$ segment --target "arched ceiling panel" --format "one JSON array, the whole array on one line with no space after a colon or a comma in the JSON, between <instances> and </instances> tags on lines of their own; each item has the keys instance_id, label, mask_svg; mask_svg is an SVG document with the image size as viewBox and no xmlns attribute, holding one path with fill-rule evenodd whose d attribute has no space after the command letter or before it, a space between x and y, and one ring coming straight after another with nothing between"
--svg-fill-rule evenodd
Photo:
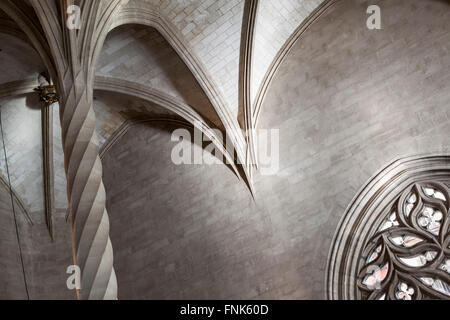
<instances>
[{"instance_id":1,"label":"arched ceiling panel","mask_svg":"<svg viewBox=\"0 0 450 320\"><path fill-rule=\"evenodd\" d=\"M277 54L287 40L296 29L324 0L280 0L276 1L270 0L259 0L255 29L251 88L251 101L254 102L256 95L266 73Z\"/></svg>"},{"instance_id":2,"label":"arched ceiling panel","mask_svg":"<svg viewBox=\"0 0 450 320\"><path fill-rule=\"evenodd\" d=\"M53 105L48 119L42 112L43 104L39 101L38 94L32 90L39 86L38 75L46 71L46 67L37 51L33 48L27 36L23 33L18 25L0 10L0 57L1 73L0 78L1 112L12 187L23 208L33 221L41 220L45 216L51 218L54 213L60 213L63 218L67 210L66 180L65 176L58 105ZM43 147L43 126L44 122L46 130L53 134ZM0 169L3 176L7 179L7 175L3 150L0 157L2 162ZM44 178L45 174L50 187L44 191ZM48 158L42 159L46 149L50 150ZM27 11L31 10L27 3L22 2Z\"/></svg>"},{"instance_id":3,"label":"arched ceiling panel","mask_svg":"<svg viewBox=\"0 0 450 320\"><path fill-rule=\"evenodd\" d=\"M124 122L131 119L146 117L153 117L176 116L173 113L153 103L134 97L118 93L96 90L95 93L94 108L96 115L96 131L99 141L100 148L102 148L105 144Z\"/></svg>"},{"instance_id":4,"label":"arched ceiling panel","mask_svg":"<svg viewBox=\"0 0 450 320\"><path fill-rule=\"evenodd\" d=\"M146 85L174 97L191 106L205 118L213 122L216 127L223 128L214 108L190 71L172 48L156 29L137 25L125 25L112 30L108 36L98 62L96 75L105 77L118 78Z\"/></svg>"},{"instance_id":5,"label":"arched ceiling panel","mask_svg":"<svg viewBox=\"0 0 450 320\"><path fill-rule=\"evenodd\" d=\"M40 73L46 70L45 66L37 53L29 44L14 36L2 33L0 29L0 62L1 60L0 84L20 80L32 78L37 78Z\"/></svg>"},{"instance_id":6,"label":"arched ceiling panel","mask_svg":"<svg viewBox=\"0 0 450 320\"><path fill-rule=\"evenodd\" d=\"M204 65L223 96L227 106L236 119L238 111L238 94L239 60L241 30L244 5L244 0L187 0L183 1L177 0L161 0L160 9L161 15L175 26Z\"/></svg>"},{"instance_id":7,"label":"arched ceiling panel","mask_svg":"<svg viewBox=\"0 0 450 320\"><path fill-rule=\"evenodd\" d=\"M42 143L41 134L42 130L41 123L41 113L36 95L32 94L28 94L0 101L3 130L8 163L12 186L24 203L26 208L31 213L44 211ZM3 144L0 137L0 172L4 177L8 177L3 149Z\"/></svg>"},{"instance_id":8,"label":"arched ceiling panel","mask_svg":"<svg viewBox=\"0 0 450 320\"><path fill-rule=\"evenodd\" d=\"M23 40L27 40L27 39L26 35L14 21L2 10L0 10L0 33L3 33L15 36Z\"/></svg>"}]
</instances>

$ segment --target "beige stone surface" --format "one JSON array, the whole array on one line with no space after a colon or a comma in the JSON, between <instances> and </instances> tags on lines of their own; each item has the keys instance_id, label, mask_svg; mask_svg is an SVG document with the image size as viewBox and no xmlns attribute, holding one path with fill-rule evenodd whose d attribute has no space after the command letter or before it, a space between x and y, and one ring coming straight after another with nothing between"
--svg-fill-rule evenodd
<instances>
[{"instance_id":1,"label":"beige stone surface","mask_svg":"<svg viewBox=\"0 0 450 320\"><path fill-rule=\"evenodd\" d=\"M32 94L15 97L11 99L7 99L0 101L4 136L12 187L18 192L28 211L32 215L41 213L44 209L43 169L41 127L41 114L40 105L36 94ZM6 166L3 148L3 144L0 136L0 171L3 177L7 178Z\"/></svg>"},{"instance_id":2,"label":"beige stone surface","mask_svg":"<svg viewBox=\"0 0 450 320\"><path fill-rule=\"evenodd\" d=\"M0 281L0 299L28 299L22 271L21 257L19 247L19 241L22 251L23 266L25 273L29 298L38 300L47 299L75 299L74 291L67 290L66 281L67 277L66 270L68 266L72 264L71 245L71 239L69 225L65 219L65 210L56 212L53 220L55 232L53 242L49 235L43 210L32 213L33 225L27 219L19 203L13 202L18 226L19 239L16 234L16 229L9 190L3 183L0 187L0 268L1 272Z\"/></svg>"},{"instance_id":3,"label":"beige stone surface","mask_svg":"<svg viewBox=\"0 0 450 320\"><path fill-rule=\"evenodd\" d=\"M162 0L160 6L160 12L166 18L180 31L186 41L193 49L195 53L206 67L224 98L229 109L236 118L238 109L238 82L240 41L244 0L173 0Z\"/></svg>"},{"instance_id":4,"label":"beige stone surface","mask_svg":"<svg viewBox=\"0 0 450 320\"><path fill-rule=\"evenodd\" d=\"M102 91L95 91L94 109L96 114L96 132L99 142L99 146L101 149L104 145L119 128L126 121L131 119L157 117L174 116L174 114L155 104L132 97L128 97L122 94Z\"/></svg>"},{"instance_id":5,"label":"beige stone surface","mask_svg":"<svg viewBox=\"0 0 450 320\"><path fill-rule=\"evenodd\" d=\"M10 82L16 80L21 80L36 77L42 72L46 70L39 56L29 44L18 38L4 33L0 33L0 59L1 63L0 84Z\"/></svg>"},{"instance_id":6,"label":"beige stone surface","mask_svg":"<svg viewBox=\"0 0 450 320\"><path fill-rule=\"evenodd\" d=\"M323 0L281 0L277 1L269 0L259 0L258 5L256 22L255 26L253 58L251 88L251 101L253 102L263 79L277 53L295 30Z\"/></svg>"},{"instance_id":7,"label":"beige stone surface","mask_svg":"<svg viewBox=\"0 0 450 320\"><path fill-rule=\"evenodd\" d=\"M259 119L259 129L280 129L280 170L275 176L263 176L256 172L253 180L254 198L229 167L198 165L175 166L170 159L173 143L169 138L176 125L157 121L132 125L106 152L101 164L98 151L129 118L172 115L159 106L124 94L95 90L93 102L90 91L94 85L86 80L95 67L97 75L118 78L156 89L190 106L217 126L233 127L215 94L223 96L229 111L237 112L238 74L243 0L130 0L132 4L160 13L164 27L176 28L177 36L167 42L154 28L134 25L121 26L111 32L107 38L97 66L71 65L66 53L91 57L98 33L84 34L90 28L82 28L79 34L86 36L87 46L53 50L60 85L62 130L58 106L53 110L54 142L55 241L51 241L44 221L42 177L42 157L40 108L34 93L3 99L1 108L13 187L35 224L29 225L17 202L19 231L29 292L32 299L52 298L67 299L75 298L74 292L66 289L66 268L72 261L71 235L66 217L69 195L76 217L74 235L87 289L82 297L116 297L112 252L114 247L114 267L117 271L119 299L162 299L321 299L325 297L325 270L332 236L345 209L359 189L377 171L396 158L425 153L449 153L450 83L450 5L447 1L401 0L341 0L310 26L285 58L270 85ZM317 0L260 0L256 21L252 87L253 96L276 53L293 31L321 1ZM8 190L0 186L0 298L25 298L18 246ZM29 90L33 80L44 68L37 54L22 40L0 32L0 85L7 83L2 92L11 92L11 81L22 86L20 92ZM366 29L367 7L371 4L379 4L382 14L382 30ZM42 26L53 49L65 47L58 23ZM52 19L45 13L49 3L33 0L34 9L41 20ZM98 20L84 22L109 30L105 15L98 14ZM184 63L169 45L177 40L176 49L188 48ZM197 80L213 100L222 117L221 122ZM5 162L0 153L0 174L6 176ZM117 1L104 1L100 9L105 10ZM111 238L106 208L111 216ZM64 164L68 170L68 189Z\"/></svg>"},{"instance_id":8,"label":"beige stone surface","mask_svg":"<svg viewBox=\"0 0 450 320\"><path fill-rule=\"evenodd\" d=\"M273 177L255 176L255 202L242 183L224 166L175 166L170 162L171 145L170 134L174 128L165 126L136 126L121 139L104 158L104 177L108 199L107 206L111 216L111 237L115 248L119 298L178 299L251 299L255 298L320 299L325 298L325 271L330 244L338 222L354 195L375 172L397 157L430 152L450 152L448 119L450 98L449 75L450 12L447 2L426 2L419 0L377 1L383 11L383 30L369 31L365 26L366 10L371 1L344 1L318 20L303 36L283 63L270 87L259 124L260 128L280 128L280 172Z\"/></svg>"},{"instance_id":9,"label":"beige stone surface","mask_svg":"<svg viewBox=\"0 0 450 320\"><path fill-rule=\"evenodd\" d=\"M55 210L63 212L66 218L68 209L67 190L67 186L65 173L64 168L64 154L62 148L62 136L60 120L59 113L59 104L55 104L52 106L53 112L53 162L54 184Z\"/></svg>"}]
</instances>

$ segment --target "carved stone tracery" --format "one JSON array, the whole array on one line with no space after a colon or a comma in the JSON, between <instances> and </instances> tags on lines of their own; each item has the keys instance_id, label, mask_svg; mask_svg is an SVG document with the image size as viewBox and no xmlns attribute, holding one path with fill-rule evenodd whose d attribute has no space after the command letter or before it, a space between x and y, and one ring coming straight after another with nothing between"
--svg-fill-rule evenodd
<instances>
[{"instance_id":1,"label":"carved stone tracery","mask_svg":"<svg viewBox=\"0 0 450 320\"><path fill-rule=\"evenodd\" d=\"M348 207L334 237L328 262L327 295L328 299L410 300L431 299L450 299L450 155L427 155L400 159L393 162L369 180Z\"/></svg>"},{"instance_id":2,"label":"carved stone tracery","mask_svg":"<svg viewBox=\"0 0 450 320\"><path fill-rule=\"evenodd\" d=\"M381 299L406 300L427 298L434 299L450 299L449 281L450 277L450 253L449 212L450 190L446 183L430 181L413 185L405 189L392 206L386 207L386 218L380 226L377 233L369 240L362 254L362 268L360 269L357 283L363 298L370 299Z\"/></svg>"}]
</instances>

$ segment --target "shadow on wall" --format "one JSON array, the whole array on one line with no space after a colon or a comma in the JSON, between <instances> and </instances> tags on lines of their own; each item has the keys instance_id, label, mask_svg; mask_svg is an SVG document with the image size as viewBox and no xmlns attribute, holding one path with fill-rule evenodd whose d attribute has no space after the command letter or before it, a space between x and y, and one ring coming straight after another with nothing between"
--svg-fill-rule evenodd
<instances>
[{"instance_id":1,"label":"shadow on wall","mask_svg":"<svg viewBox=\"0 0 450 320\"><path fill-rule=\"evenodd\" d=\"M348 0L341 1L311 25L282 63L268 91L260 121L260 128L280 128L280 172L272 177L255 176L256 203L252 200L245 188L224 166L175 166L170 159L172 148L168 131L146 126L134 126L103 158L107 203L111 221L111 239L114 247L120 299L324 299L326 290L325 282L328 254L337 225L350 202L364 183L388 161L405 155L435 152L450 153L449 133L450 80L448 46L450 42L450 11L444 2L416 0L376 1L382 9L383 29L378 31L368 30L365 23L367 6L373 1Z\"/></svg>"},{"instance_id":2,"label":"shadow on wall","mask_svg":"<svg viewBox=\"0 0 450 320\"><path fill-rule=\"evenodd\" d=\"M14 206L17 222L19 240L17 236L9 189L6 185L0 184L0 258L1 264L0 287L0 299L16 299L25 300L29 297L31 299L76 299L75 293L67 289L66 284L67 275L66 268L72 264L70 231L69 225L65 220L63 214L57 215L54 221L55 231L55 238L53 242L49 235L43 212L35 212L30 221L23 210L21 203L16 200ZM20 241L23 261L22 269L21 254L18 241ZM25 270L25 278L22 271Z\"/></svg>"},{"instance_id":3,"label":"shadow on wall","mask_svg":"<svg viewBox=\"0 0 450 320\"><path fill-rule=\"evenodd\" d=\"M36 93L32 94L28 94L26 97L26 106L31 109L36 110L42 110L43 106L44 108L43 102L41 102L38 94Z\"/></svg>"},{"instance_id":4,"label":"shadow on wall","mask_svg":"<svg viewBox=\"0 0 450 320\"><path fill-rule=\"evenodd\" d=\"M148 85L172 96L179 98L192 107L202 116L215 124L219 128L223 127L213 107L198 82L176 52L156 29L141 25L123 25L112 30L108 35L97 66L97 75L115 77Z\"/></svg>"}]
</instances>

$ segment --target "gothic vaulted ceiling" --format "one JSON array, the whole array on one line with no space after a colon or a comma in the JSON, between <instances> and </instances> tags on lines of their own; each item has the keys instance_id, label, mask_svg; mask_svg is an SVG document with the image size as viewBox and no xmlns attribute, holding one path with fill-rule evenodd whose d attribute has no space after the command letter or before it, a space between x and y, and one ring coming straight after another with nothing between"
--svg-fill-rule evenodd
<instances>
[{"instance_id":1,"label":"gothic vaulted ceiling","mask_svg":"<svg viewBox=\"0 0 450 320\"><path fill-rule=\"evenodd\" d=\"M252 112L257 113L258 96L262 96L271 74L277 66L277 60L308 16L323 4L322 0L301 1L297 0L284 0L280 1L260 0L256 9L247 8L244 0L126 0L114 14L112 24L101 49L96 69L94 106L97 118L96 130L100 147L104 146L126 121L138 118L166 117L183 119L191 122L199 120L210 128L238 132L243 120L239 99L240 76L245 70L252 75L249 81L248 99ZM40 104L32 89L38 86L38 76L48 69L21 26L10 17L12 12L0 10L0 51L2 70L0 77L0 84L7 149L15 163L10 167L12 184L29 211L42 210L44 198ZM58 111L55 107L53 118L55 177L54 191L58 208L66 208L65 184ZM37 19L28 1L16 1L16 5L36 23ZM242 145L245 150L246 143L240 133L236 133ZM250 24L253 31L250 37L244 38ZM242 50L250 43L254 46L251 51ZM6 177L6 170L3 162L1 172ZM25 175L24 168L34 173ZM252 63L245 63L248 56Z\"/></svg>"},{"instance_id":2,"label":"gothic vaulted ceiling","mask_svg":"<svg viewBox=\"0 0 450 320\"><path fill-rule=\"evenodd\" d=\"M423 2L408 0L386 3L386 26L395 30L370 34L364 22L368 0L38 0L0 0L0 210L9 213L8 192L13 213L17 205L22 231L37 230L23 241L25 258L45 252L45 259L37 259L32 271L23 271L23 277L42 273L54 282L47 285L49 291L65 283L48 263L56 256L61 266L74 262L83 269L81 299L117 298L116 266L123 273L127 264L114 263L108 209L115 227L132 220L127 231L141 230L148 237L148 210L157 207L156 226L167 224L169 232L160 227L148 246L136 242L130 247L126 233L116 228L117 257L131 256L145 265L140 252L167 248L171 255L180 238L184 247L218 267L211 271L205 262L194 285L200 286L207 275L216 282L216 270L228 270L232 276L212 290L246 292L247 297L269 297L269 286L280 296L317 297L324 291L323 270L337 221L360 184L387 159L418 151L432 152L449 150L447 142L448 94L436 93L446 88L448 47L446 1ZM164 135L175 125L200 128L227 159L238 159L198 178L194 172L151 161L171 154ZM254 128L272 128L275 121L282 131L280 156L284 162L271 181L252 174L258 166ZM215 237L204 254L187 240L192 239L203 249L206 241L195 234L212 206L219 212L206 223ZM0 244L12 249L15 240L13 215L0 215L4 228ZM5 274L14 274L20 263L13 251L0 250L0 259L8 269ZM162 274L158 281L171 288L163 276L178 268L171 260L165 269L163 253L154 260ZM243 268L236 270L236 261L211 254L223 244L225 255L235 250ZM269 234L270 248L259 247L262 259L245 260L248 252L267 240ZM81 12L79 27L68 20L68 4L74 4ZM447 184L423 184L428 189L450 196ZM329 286L341 285L338 270L330 275ZM227 150L219 135L230 137L234 150ZM398 20L394 12L403 6L410 12ZM31 293L42 294L37 284L30 280ZM147 184L157 189L155 199L148 195ZM158 179L131 178L140 172ZM191 278L191 264L179 263ZM106 207L107 193L116 210ZM134 217L122 214L125 209L134 210ZM346 252L347 247L337 246L335 253ZM195 194L198 181L203 195ZM415 193L428 199L417 186ZM250 275L257 287L246 282ZM70 224L72 232L60 232ZM344 227L340 233L354 236ZM45 98L60 98L44 104ZM269 275L263 286L259 279ZM130 279L140 271L129 272ZM238 228L244 237L235 236ZM374 43L377 50L366 49ZM327 10L337 3L336 10ZM379 255L376 247L371 252Z\"/></svg>"}]
</instances>

